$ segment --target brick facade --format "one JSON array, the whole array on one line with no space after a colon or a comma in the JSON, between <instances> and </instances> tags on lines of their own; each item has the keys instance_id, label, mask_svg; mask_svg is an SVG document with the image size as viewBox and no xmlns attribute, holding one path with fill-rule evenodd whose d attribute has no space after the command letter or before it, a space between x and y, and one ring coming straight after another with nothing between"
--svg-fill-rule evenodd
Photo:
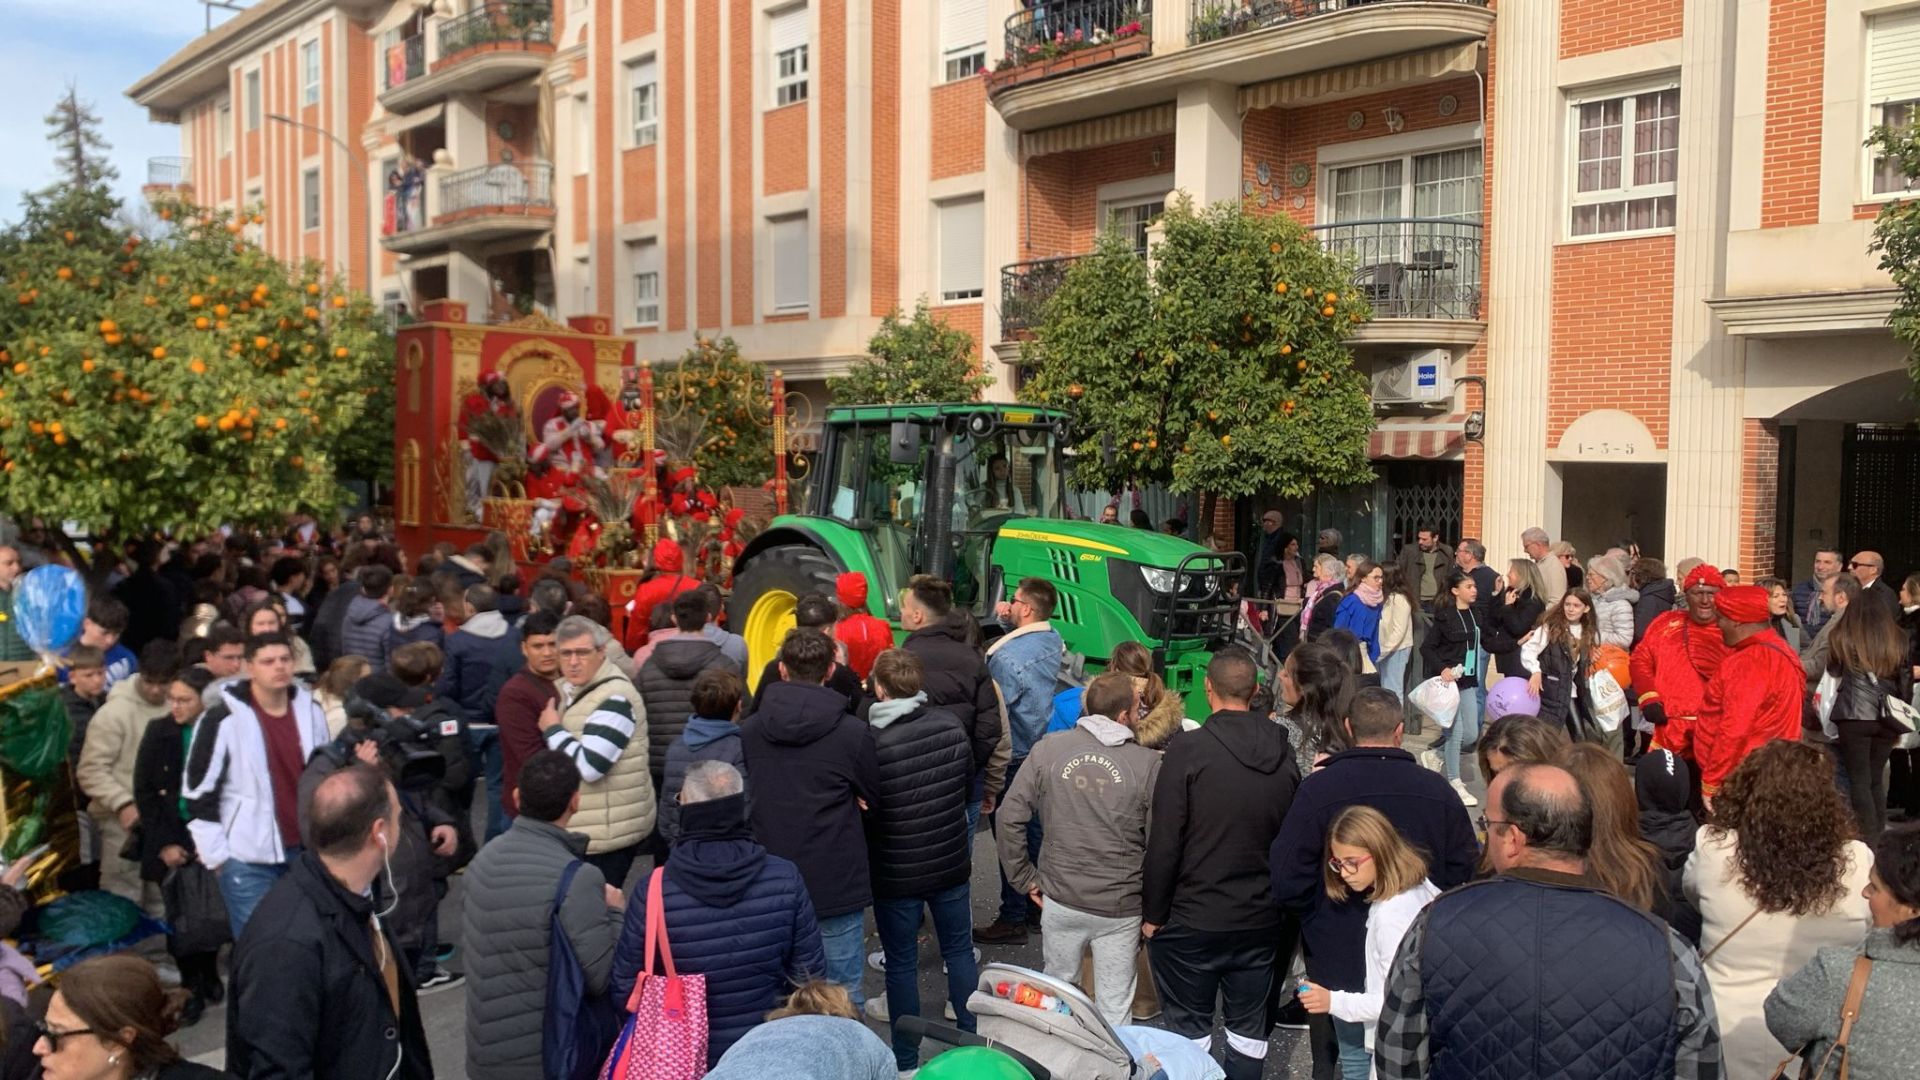
<instances>
[{"instance_id":1,"label":"brick facade","mask_svg":"<svg viewBox=\"0 0 1920 1080\"><path fill-rule=\"evenodd\" d=\"M1765 147L1763 163L1761 226L1767 228L1812 224L1818 221L1823 97L1824 52L1818 46L1825 36L1825 4L1803 0L1772 0L1769 21Z\"/></svg>"},{"instance_id":2,"label":"brick facade","mask_svg":"<svg viewBox=\"0 0 1920 1080\"><path fill-rule=\"evenodd\" d=\"M1684 0L1557 0L1561 6L1560 57L1565 58L1579 57L1627 47L1678 38L1683 26Z\"/></svg>"},{"instance_id":3,"label":"brick facade","mask_svg":"<svg viewBox=\"0 0 1920 1080\"><path fill-rule=\"evenodd\" d=\"M1659 447L1666 447L1674 293L1673 236L1648 237L1561 245L1554 254L1553 331L1546 445L1552 448L1573 421L1593 408L1617 408L1633 414L1645 424Z\"/></svg>"},{"instance_id":4,"label":"brick facade","mask_svg":"<svg viewBox=\"0 0 1920 1080\"><path fill-rule=\"evenodd\" d=\"M1778 421L1749 418L1744 421L1741 479L1742 488L1739 561L1738 565L1749 581L1761 576L1790 573L1791 568L1776 565L1778 520L1779 425Z\"/></svg>"}]
</instances>

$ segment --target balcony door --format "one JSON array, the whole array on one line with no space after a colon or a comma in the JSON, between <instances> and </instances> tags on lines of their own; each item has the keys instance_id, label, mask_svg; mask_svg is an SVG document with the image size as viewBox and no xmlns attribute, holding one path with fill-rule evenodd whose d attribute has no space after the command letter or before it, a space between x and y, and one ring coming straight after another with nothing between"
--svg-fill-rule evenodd
<instances>
[{"instance_id":1,"label":"balcony door","mask_svg":"<svg viewBox=\"0 0 1920 1080\"><path fill-rule=\"evenodd\" d=\"M1460 300L1478 297L1483 174L1480 147L1467 146L1339 166L1326 170L1330 227L1320 229L1326 246L1355 258L1357 278L1382 315L1418 315L1438 304L1451 308Z\"/></svg>"}]
</instances>

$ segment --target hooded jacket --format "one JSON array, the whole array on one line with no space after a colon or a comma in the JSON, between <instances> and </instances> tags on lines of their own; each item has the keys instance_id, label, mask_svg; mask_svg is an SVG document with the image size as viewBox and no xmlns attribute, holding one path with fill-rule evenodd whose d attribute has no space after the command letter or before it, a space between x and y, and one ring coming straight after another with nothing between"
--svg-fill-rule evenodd
<instances>
[{"instance_id":1,"label":"hooded jacket","mask_svg":"<svg viewBox=\"0 0 1920 1080\"><path fill-rule=\"evenodd\" d=\"M674 639L661 644L640 668L635 679L649 720L648 739L649 769L657 790L661 788L669 748L686 728L689 718L693 715L692 692L695 681L705 670L718 669L738 675L744 674L733 661L724 656L720 647L702 638L689 636Z\"/></svg>"},{"instance_id":2,"label":"hooded jacket","mask_svg":"<svg viewBox=\"0 0 1920 1080\"><path fill-rule=\"evenodd\" d=\"M1108 918L1134 918L1141 910L1141 868L1147 849L1149 807L1163 756L1138 744L1130 728L1098 714L1080 717L1073 729L1047 736L1036 744L998 809L997 846L1009 883L1023 894L1038 886L1047 900L1056 900L1077 911ZM1048 839L1037 868L1027 858L1025 824L1036 817L1044 822Z\"/></svg>"},{"instance_id":3,"label":"hooded jacket","mask_svg":"<svg viewBox=\"0 0 1920 1080\"><path fill-rule=\"evenodd\" d=\"M408 617L394 611L390 619L384 635L384 649L387 656L405 645L424 642L443 648L446 635L442 623L428 615Z\"/></svg>"},{"instance_id":4,"label":"hooded jacket","mask_svg":"<svg viewBox=\"0 0 1920 1080\"><path fill-rule=\"evenodd\" d=\"M1634 605L1634 645L1638 645L1655 618L1664 613L1675 609L1677 602L1676 588L1672 579L1662 579L1645 583L1639 587Z\"/></svg>"},{"instance_id":5,"label":"hooded jacket","mask_svg":"<svg viewBox=\"0 0 1920 1080\"><path fill-rule=\"evenodd\" d=\"M497 611L476 613L444 640L445 659L440 677L434 688L434 698L451 702L458 706L470 726L493 727L495 706L501 689L507 681L524 663L518 631L509 626L505 617Z\"/></svg>"},{"instance_id":6,"label":"hooded jacket","mask_svg":"<svg viewBox=\"0 0 1920 1080\"><path fill-rule=\"evenodd\" d=\"M966 814L972 771L970 743L959 718L949 709L928 707L924 693L906 698L871 703L868 713L878 768L880 798L872 803L866 826L875 895L883 897L925 897L969 880L972 865Z\"/></svg>"},{"instance_id":7,"label":"hooded jacket","mask_svg":"<svg viewBox=\"0 0 1920 1080\"><path fill-rule=\"evenodd\" d=\"M629 653L647 645L654 608L661 603L669 603L681 593L698 587L700 581L683 573L685 554L679 543L664 537L655 542L651 557L654 574L639 585L631 602L627 631L623 643Z\"/></svg>"},{"instance_id":8,"label":"hooded jacket","mask_svg":"<svg viewBox=\"0 0 1920 1080\"><path fill-rule=\"evenodd\" d=\"M324 671L335 659L348 654L343 642L344 629L348 613L354 601L364 597L357 584L350 578L328 592L313 613L311 624L311 642L314 662L317 670Z\"/></svg>"},{"instance_id":9,"label":"hooded jacket","mask_svg":"<svg viewBox=\"0 0 1920 1080\"><path fill-rule=\"evenodd\" d=\"M1635 767L1635 787L1640 816L1640 835L1659 849L1666 875L1667 895L1672 898L1681 896L1682 871L1696 844L1697 821L1689 809L1691 785L1691 765L1670 750L1656 748L1644 753Z\"/></svg>"},{"instance_id":10,"label":"hooded jacket","mask_svg":"<svg viewBox=\"0 0 1920 1080\"><path fill-rule=\"evenodd\" d=\"M188 824L201 862L210 869L217 869L231 857L248 863L285 864L289 858L274 814L274 792L264 733L254 709L250 681L241 681L224 690L219 704L207 710L196 724L183 785L194 818ZM310 760L315 750L328 740L325 714L305 687L296 682L290 689L289 706L300 738L301 760Z\"/></svg>"},{"instance_id":11,"label":"hooded jacket","mask_svg":"<svg viewBox=\"0 0 1920 1080\"><path fill-rule=\"evenodd\" d=\"M756 788L750 812L754 835L771 853L793 862L805 880L818 917L827 918L861 910L871 904L872 892L859 799L872 806L880 800L880 778L874 740L866 725L846 712L845 698L823 686L786 682L766 689L754 714L741 724L743 753Z\"/></svg>"},{"instance_id":12,"label":"hooded jacket","mask_svg":"<svg viewBox=\"0 0 1920 1080\"><path fill-rule=\"evenodd\" d=\"M384 602L367 597L363 594L352 598L348 605L340 631L337 655L358 655L368 660L375 672L387 671L387 631L391 624L392 612ZM316 655L316 664L321 659Z\"/></svg>"},{"instance_id":13,"label":"hooded jacket","mask_svg":"<svg viewBox=\"0 0 1920 1080\"><path fill-rule=\"evenodd\" d=\"M694 763L711 760L721 761L731 765L742 774L743 780L748 779L739 726L732 720L690 716L681 736L668 748L660 792L660 802L656 825L660 838L670 844L679 837L679 797L688 771ZM750 806L752 798L752 787L749 782L746 795Z\"/></svg>"},{"instance_id":14,"label":"hooded jacket","mask_svg":"<svg viewBox=\"0 0 1920 1080\"><path fill-rule=\"evenodd\" d=\"M902 641L900 646L921 660L924 673L923 688L930 706L952 708L969 732L974 770L984 769L1003 730L999 701L983 655L967 643L965 633L958 622L950 619L915 630Z\"/></svg>"},{"instance_id":15,"label":"hooded jacket","mask_svg":"<svg viewBox=\"0 0 1920 1080\"><path fill-rule=\"evenodd\" d=\"M737 795L681 807L682 836L674 845L664 875L662 894L667 932L678 973L705 975L709 1067L775 1006L790 987L825 972L824 953L809 892L794 864L756 843L746 826L743 796ZM631 897L616 949L611 983L614 1000L625 1003L645 962L649 882L641 881ZM654 973L664 972L656 959Z\"/></svg>"},{"instance_id":16,"label":"hooded jacket","mask_svg":"<svg viewBox=\"0 0 1920 1080\"><path fill-rule=\"evenodd\" d=\"M1162 926L1170 921L1205 932L1270 930L1280 922L1269 881L1268 854L1301 780L1283 728L1266 718L1250 711L1224 710L1214 713L1200 729L1175 736L1167 746L1155 785L1142 888L1143 921Z\"/></svg>"}]
</instances>

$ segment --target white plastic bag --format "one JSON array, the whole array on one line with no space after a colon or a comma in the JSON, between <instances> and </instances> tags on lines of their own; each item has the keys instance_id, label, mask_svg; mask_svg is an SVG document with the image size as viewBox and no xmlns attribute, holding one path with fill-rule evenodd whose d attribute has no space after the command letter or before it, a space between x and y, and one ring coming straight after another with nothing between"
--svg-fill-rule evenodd
<instances>
[{"instance_id":1,"label":"white plastic bag","mask_svg":"<svg viewBox=\"0 0 1920 1080\"><path fill-rule=\"evenodd\" d=\"M1840 678L1829 668L1822 673L1814 692L1814 706L1823 734L1830 740L1838 740L1838 730L1832 719L1832 713L1840 690Z\"/></svg>"},{"instance_id":2,"label":"white plastic bag","mask_svg":"<svg viewBox=\"0 0 1920 1080\"><path fill-rule=\"evenodd\" d=\"M1596 721L1605 732L1612 732L1619 729L1629 710L1626 694L1610 671L1601 668L1590 675L1587 685L1590 696L1591 710Z\"/></svg>"},{"instance_id":3,"label":"white plastic bag","mask_svg":"<svg viewBox=\"0 0 1920 1080\"><path fill-rule=\"evenodd\" d=\"M1460 703L1460 691L1456 684L1435 676L1419 684L1409 695L1409 699L1420 712L1444 730L1451 728L1457 715Z\"/></svg>"}]
</instances>

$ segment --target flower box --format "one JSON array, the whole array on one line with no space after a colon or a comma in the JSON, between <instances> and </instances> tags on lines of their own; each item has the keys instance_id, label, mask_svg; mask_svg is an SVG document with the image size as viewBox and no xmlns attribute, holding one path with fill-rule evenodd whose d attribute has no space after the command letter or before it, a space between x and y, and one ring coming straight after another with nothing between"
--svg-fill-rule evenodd
<instances>
[{"instance_id":1,"label":"flower box","mask_svg":"<svg viewBox=\"0 0 1920 1080\"><path fill-rule=\"evenodd\" d=\"M1012 66L986 75L989 95L1009 87L1150 54L1151 38L1147 33L1137 33L1104 44L1076 49L1049 59Z\"/></svg>"}]
</instances>

